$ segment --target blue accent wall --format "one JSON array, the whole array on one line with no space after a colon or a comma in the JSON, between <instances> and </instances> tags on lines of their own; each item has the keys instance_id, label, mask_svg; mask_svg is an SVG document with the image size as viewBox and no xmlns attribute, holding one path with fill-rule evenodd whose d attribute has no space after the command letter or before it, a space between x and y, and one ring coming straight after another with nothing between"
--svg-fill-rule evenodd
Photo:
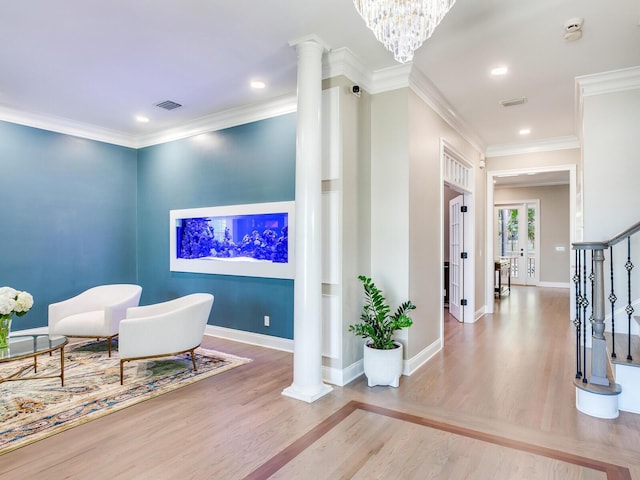
<instances>
[{"instance_id":1,"label":"blue accent wall","mask_svg":"<svg viewBox=\"0 0 640 480\"><path fill-rule=\"evenodd\" d=\"M34 297L34 307L26 316L14 319L14 329L23 329L47 325L48 304L68 298L92 286L107 283L136 283L136 256L137 150L0 121L0 259L0 286L6 285L30 292Z\"/></svg>"},{"instance_id":2,"label":"blue accent wall","mask_svg":"<svg viewBox=\"0 0 640 480\"><path fill-rule=\"evenodd\" d=\"M30 292L35 298L34 308L26 315L15 320L15 330L47 326L47 305L70 297L92 286L108 283L139 283L143 288L141 304L155 303L193 292L211 292L216 297L209 324L289 339L293 339L293 280L169 272L169 210L176 209L295 200L295 113L273 118L137 150L0 121L0 286L7 285ZM263 315L270 315L270 327L263 327Z\"/></svg>"},{"instance_id":3,"label":"blue accent wall","mask_svg":"<svg viewBox=\"0 0 640 480\"><path fill-rule=\"evenodd\" d=\"M138 242L137 251L139 284L143 286L141 304L150 304L195 292L209 292L216 296L209 324L289 339L293 339L293 280L169 272L169 211L179 209L294 200L295 187L296 123L295 113L273 118L145 148L138 150ZM263 327L263 315L270 315L270 327Z\"/></svg>"}]
</instances>

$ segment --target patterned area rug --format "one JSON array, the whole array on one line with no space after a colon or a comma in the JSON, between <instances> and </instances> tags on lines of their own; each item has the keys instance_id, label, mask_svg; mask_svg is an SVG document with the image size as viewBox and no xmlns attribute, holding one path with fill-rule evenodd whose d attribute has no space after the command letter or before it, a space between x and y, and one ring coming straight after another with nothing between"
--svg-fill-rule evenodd
<instances>
[{"instance_id":1,"label":"patterned area rug","mask_svg":"<svg viewBox=\"0 0 640 480\"><path fill-rule=\"evenodd\" d=\"M65 384L63 388L59 378L0 382L0 455L28 444L124 408L244 364L251 360L214 351L198 348L196 352L197 372L193 371L189 354L151 360L140 360L125 363L124 387L120 385L118 350L113 350L111 359L107 356L106 341L75 343L65 346ZM38 357L38 375L58 375L60 370L59 351L50 356L45 354ZM4 378L29 365L20 375L33 376L33 359L0 364L0 377Z\"/></svg>"}]
</instances>

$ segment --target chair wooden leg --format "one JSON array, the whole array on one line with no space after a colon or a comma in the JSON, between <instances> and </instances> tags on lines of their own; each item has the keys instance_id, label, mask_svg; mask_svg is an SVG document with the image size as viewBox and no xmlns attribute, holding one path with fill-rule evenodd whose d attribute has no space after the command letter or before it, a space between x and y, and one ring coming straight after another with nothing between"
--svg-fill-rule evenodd
<instances>
[{"instance_id":1,"label":"chair wooden leg","mask_svg":"<svg viewBox=\"0 0 640 480\"><path fill-rule=\"evenodd\" d=\"M123 368L124 360L120 360L120 384L123 385Z\"/></svg>"},{"instance_id":2,"label":"chair wooden leg","mask_svg":"<svg viewBox=\"0 0 640 480\"><path fill-rule=\"evenodd\" d=\"M112 338L114 337L109 337L107 338L108 346L108 357L111 357L111 346Z\"/></svg>"},{"instance_id":3,"label":"chair wooden leg","mask_svg":"<svg viewBox=\"0 0 640 480\"><path fill-rule=\"evenodd\" d=\"M192 349L190 352L191 357L193 365L194 372L195 371L197 371L197 367L195 359L195 349Z\"/></svg>"}]
</instances>

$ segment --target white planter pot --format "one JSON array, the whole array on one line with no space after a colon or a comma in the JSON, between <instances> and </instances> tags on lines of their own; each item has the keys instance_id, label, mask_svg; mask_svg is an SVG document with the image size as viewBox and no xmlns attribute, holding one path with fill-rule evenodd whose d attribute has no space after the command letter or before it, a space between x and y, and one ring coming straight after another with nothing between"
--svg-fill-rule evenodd
<instances>
[{"instance_id":1,"label":"white planter pot","mask_svg":"<svg viewBox=\"0 0 640 480\"><path fill-rule=\"evenodd\" d=\"M398 387L400 375L402 374L403 358L403 348L401 343L393 342L399 347L394 349L384 350L371 348L365 344L363 361L365 374L368 380L368 386L371 387L378 385L389 385L393 387Z\"/></svg>"}]
</instances>

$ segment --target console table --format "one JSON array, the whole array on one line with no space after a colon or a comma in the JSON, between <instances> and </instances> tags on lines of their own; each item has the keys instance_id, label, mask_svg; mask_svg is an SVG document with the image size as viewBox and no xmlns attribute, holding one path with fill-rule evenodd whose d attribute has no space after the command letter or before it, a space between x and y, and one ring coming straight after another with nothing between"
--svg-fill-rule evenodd
<instances>
[{"instance_id":1,"label":"console table","mask_svg":"<svg viewBox=\"0 0 640 480\"><path fill-rule=\"evenodd\" d=\"M510 259L501 259L494 261L495 278L494 293L495 297L499 298L504 295L508 295L510 292L510 277L511 263ZM506 279L506 285L504 284Z\"/></svg>"},{"instance_id":2,"label":"console table","mask_svg":"<svg viewBox=\"0 0 640 480\"><path fill-rule=\"evenodd\" d=\"M38 334L34 335L18 335L9 337L9 347L4 349L0 349L0 363L13 362L29 358L33 358L33 363L34 373L37 373L37 356L55 351L60 350L60 375L27 376L21 377L20 374L31 366L29 365L23 367L8 377L0 378L0 383L7 381L53 378L60 378L62 387L64 384L64 348L68 341L67 337L63 336L50 336L47 334Z\"/></svg>"}]
</instances>

